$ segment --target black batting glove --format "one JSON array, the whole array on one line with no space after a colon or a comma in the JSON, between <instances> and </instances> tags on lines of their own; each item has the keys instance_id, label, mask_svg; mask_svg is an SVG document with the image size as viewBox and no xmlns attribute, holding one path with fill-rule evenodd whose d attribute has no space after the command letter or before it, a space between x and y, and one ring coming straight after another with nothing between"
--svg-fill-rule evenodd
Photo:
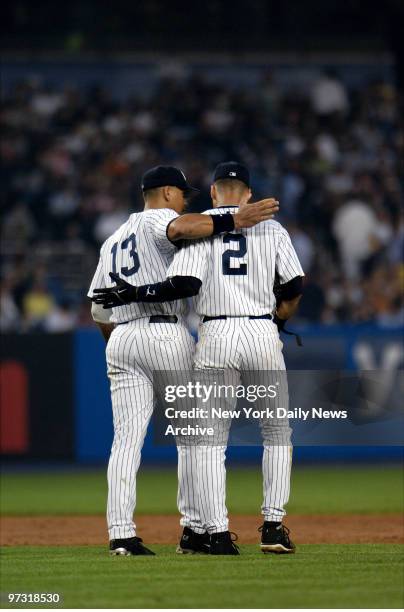
<instances>
[{"instance_id":1,"label":"black batting glove","mask_svg":"<svg viewBox=\"0 0 404 612\"><path fill-rule=\"evenodd\" d=\"M90 299L97 304L101 304L105 310L107 309L128 304L137 300L137 287L134 286L128 283L115 273L110 273L110 277L116 284L115 286L108 288L96 288L93 292L95 295Z\"/></svg>"}]
</instances>

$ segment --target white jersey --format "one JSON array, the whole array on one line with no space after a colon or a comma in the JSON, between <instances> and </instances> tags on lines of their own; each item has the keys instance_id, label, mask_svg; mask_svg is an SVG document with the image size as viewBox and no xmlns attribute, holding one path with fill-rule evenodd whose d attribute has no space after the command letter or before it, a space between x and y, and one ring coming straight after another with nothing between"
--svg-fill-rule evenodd
<instances>
[{"instance_id":1,"label":"white jersey","mask_svg":"<svg viewBox=\"0 0 404 612\"><path fill-rule=\"evenodd\" d=\"M189 243L178 252L168 270L167 276L194 276L202 281L202 286L197 296L194 297L194 308L199 316L214 316L225 315L235 317L242 316L272 314L277 306L273 288L276 274L283 285L297 276L305 276L288 233L278 222L272 220L261 223L251 228L238 230L209 239ZM238 208L229 206L212 209L204 212L211 215L235 212Z\"/></svg>"},{"instance_id":2,"label":"white jersey","mask_svg":"<svg viewBox=\"0 0 404 612\"><path fill-rule=\"evenodd\" d=\"M101 248L99 262L88 292L88 297L93 297L95 288L113 287L114 283L109 276L110 272L114 272L130 284L138 286L160 282L166 280L167 270L178 248L167 238L167 225L179 215L171 209L150 209L139 213L135 213L105 241ZM187 309L187 303L183 300L161 303L134 303L114 308L110 321L114 323L121 323L156 314L184 314Z\"/></svg>"}]
</instances>

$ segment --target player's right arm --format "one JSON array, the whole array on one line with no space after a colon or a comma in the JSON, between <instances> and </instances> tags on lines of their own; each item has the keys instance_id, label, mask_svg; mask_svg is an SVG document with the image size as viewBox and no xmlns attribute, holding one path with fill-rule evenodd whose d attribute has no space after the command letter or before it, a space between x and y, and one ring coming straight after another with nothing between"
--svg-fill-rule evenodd
<instances>
[{"instance_id":1,"label":"player's right arm","mask_svg":"<svg viewBox=\"0 0 404 612\"><path fill-rule=\"evenodd\" d=\"M268 198L255 203L246 203L241 205L235 214L227 213L216 215L206 215L195 213L189 213L177 217L170 222L167 228L167 236L169 240L173 242L185 239L199 239L216 235L225 232L229 232L235 229L247 228L252 227L261 222L271 219L279 209L279 202L273 198Z\"/></svg>"},{"instance_id":2,"label":"player's right arm","mask_svg":"<svg viewBox=\"0 0 404 612\"><path fill-rule=\"evenodd\" d=\"M106 343L107 343L112 332L115 327L115 324L110 322L110 318L112 314L112 310L104 308L98 304L93 303L91 307L91 314L94 321L98 327ZM87 295L93 300L94 294L95 287L106 287L105 282L102 261L102 250L101 248L98 264Z\"/></svg>"}]
</instances>

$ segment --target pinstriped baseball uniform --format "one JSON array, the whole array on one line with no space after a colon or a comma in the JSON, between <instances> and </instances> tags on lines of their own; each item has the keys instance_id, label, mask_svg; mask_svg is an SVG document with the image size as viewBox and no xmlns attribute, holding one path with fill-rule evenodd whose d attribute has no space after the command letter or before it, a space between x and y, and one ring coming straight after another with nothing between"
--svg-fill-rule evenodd
<instances>
[{"instance_id":1,"label":"pinstriped baseball uniform","mask_svg":"<svg viewBox=\"0 0 404 612\"><path fill-rule=\"evenodd\" d=\"M135 213L105 241L101 248L99 263L87 295L92 297L94 288L112 287L115 283L109 277L109 272L116 272L125 280L134 285L152 284L166 279L166 273L175 253L178 249L167 237L167 225L179 215L173 209L149 209L139 213ZM134 303L114 308L111 319L112 323L121 323L142 317L161 314L186 314L186 301L158 303Z\"/></svg>"},{"instance_id":2,"label":"pinstriped baseball uniform","mask_svg":"<svg viewBox=\"0 0 404 612\"><path fill-rule=\"evenodd\" d=\"M173 302L144 304L134 303L113 309L110 321L118 324L112 333L106 348L106 354L113 410L114 438L108 468L108 489L107 520L110 539L133 537L137 533L133 518L136 501L136 475L139 467L141 450L154 403L152 380L153 370L174 370L182 371L191 369L195 342L182 321L187 308L185 300L178 300ZM134 285L151 284L165 280L167 269L177 249L167 238L167 225L179 215L171 209L151 209L133 215L102 245L99 262L88 293L92 298L94 289L113 286L109 273L116 272L128 282ZM182 515L181 524L202 533L197 500L197 494L193 491L197 481L195 449L178 447L179 458L178 471L179 476L178 505ZM153 323L148 320L153 315L178 315L178 323Z\"/></svg>"},{"instance_id":3,"label":"pinstriped baseball uniform","mask_svg":"<svg viewBox=\"0 0 404 612\"><path fill-rule=\"evenodd\" d=\"M288 233L279 223L271 220L248 229L239 230L207 240L191 243L176 254L168 272L168 276L180 275L197 277L203 282L200 291L194 299L194 307L201 320L194 364L195 370L234 370L238 381L246 385L254 370L286 370L277 326L270 319L250 319L249 316L273 314L276 304L273 288L276 272L282 284L304 274ZM290 440L291 431L286 420L273 419L261 423L264 449L262 466L264 495L262 513L267 521L281 521L285 513L284 507L289 498L292 451ZM228 531L228 521L225 500L225 449L231 422L223 423L225 435L218 445L202 445L198 447L198 478L201 520L210 533ZM232 211L236 207L219 207L205 213L214 214ZM221 398L221 408L234 409L234 400ZM227 315L227 320L202 321L204 316L213 317ZM287 387L282 390L287 400ZM259 399L255 408L261 408Z\"/></svg>"}]
</instances>

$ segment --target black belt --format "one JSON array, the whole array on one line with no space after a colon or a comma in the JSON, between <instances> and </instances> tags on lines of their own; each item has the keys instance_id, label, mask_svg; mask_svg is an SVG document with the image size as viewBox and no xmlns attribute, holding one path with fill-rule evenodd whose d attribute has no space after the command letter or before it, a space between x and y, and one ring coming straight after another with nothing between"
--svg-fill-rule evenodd
<instances>
[{"instance_id":1,"label":"black belt","mask_svg":"<svg viewBox=\"0 0 404 612\"><path fill-rule=\"evenodd\" d=\"M225 320L229 318L236 318L234 317L229 317L226 315L220 315L218 316L204 316L203 319L203 323L214 320ZM272 320L272 315L270 314L267 314L263 315L251 315L247 317L252 320L261 319Z\"/></svg>"},{"instance_id":2,"label":"black belt","mask_svg":"<svg viewBox=\"0 0 404 612\"><path fill-rule=\"evenodd\" d=\"M178 322L178 317L175 315L151 315L149 319L149 323L174 323L174 324Z\"/></svg>"}]
</instances>

